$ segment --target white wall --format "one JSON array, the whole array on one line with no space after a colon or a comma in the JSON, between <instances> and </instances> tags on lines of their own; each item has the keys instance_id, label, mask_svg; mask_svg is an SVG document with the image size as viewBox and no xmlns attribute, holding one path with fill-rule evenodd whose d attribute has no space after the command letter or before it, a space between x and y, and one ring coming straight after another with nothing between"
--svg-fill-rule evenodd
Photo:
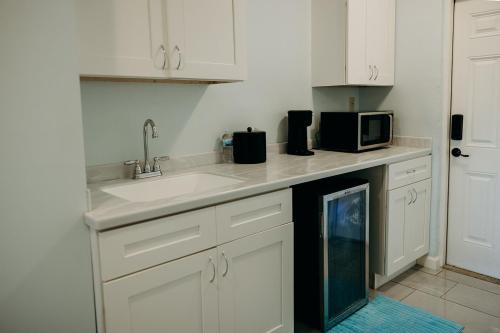
<instances>
[{"instance_id":1,"label":"white wall","mask_svg":"<svg viewBox=\"0 0 500 333\"><path fill-rule=\"evenodd\" d=\"M142 123L149 117L156 121L160 131L160 139L150 140L152 154L177 156L208 152L217 149L217 139L224 130L243 130L250 125L267 131L268 144L286 141L287 129L284 117L289 109L347 109L347 96L358 93L356 89L323 88L314 93L314 103L310 80L310 0L248 0L248 80L244 82L218 85L181 85L165 84L88 82L82 84L83 115L87 165L96 165L143 157L142 138Z\"/></svg>"},{"instance_id":2,"label":"white wall","mask_svg":"<svg viewBox=\"0 0 500 333\"><path fill-rule=\"evenodd\" d=\"M310 88L310 0L250 0L248 4L248 43L249 79L242 83L206 86L202 85L190 86L180 85L89 82L82 84L83 115L87 165L111 163L143 157L141 124L148 116L155 120L161 131L159 140L152 140L151 149L153 155L169 154L176 156L207 152L216 149L217 138L223 130L241 130L250 125L267 131L269 143L286 141L286 111L293 109L314 109L317 115L320 111L347 110L349 96L356 96L361 109L394 109L396 113L395 134L407 136L425 136L434 138L433 193L431 244L431 254L436 255L440 244L439 235L440 181L443 176L440 158L444 151L442 110L445 91L443 85L446 79L443 75L443 30L446 0L397 0L396 55L396 85L392 88Z\"/></svg>"},{"instance_id":3,"label":"white wall","mask_svg":"<svg viewBox=\"0 0 500 333\"><path fill-rule=\"evenodd\" d=\"M26 0L1 0L0 5L0 113L0 148L2 159L0 166L0 332L11 333L81 333L95 332L90 254L88 233L82 221L82 215L85 209L85 179L81 113L74 40L74 6L72 1L63 0L30 1Z\"/></svg>"},{"instance_id":4,"label":"white wall","mask_svg":"<svg viewBox=\"0 0 500 333\"><path fill-rule=\"evenodd\" d=\"M440 243L439 234L440 227L441 183L441 178L448 176L442 173L441 157L445 152L446 142L443 142L443 102L446 92L444 85L448 78L443 77L443 66L447 65L443 57L444 44L446 40L443 30L445 26L444 20L447 0L397 0L396 55L396 80L394 88L360 88L361 110L389 109L395 111L395 135L429 137L433 138L433 184L430 242L431 246L430 256L438 255Z\"/></svg>"}]
</instances>

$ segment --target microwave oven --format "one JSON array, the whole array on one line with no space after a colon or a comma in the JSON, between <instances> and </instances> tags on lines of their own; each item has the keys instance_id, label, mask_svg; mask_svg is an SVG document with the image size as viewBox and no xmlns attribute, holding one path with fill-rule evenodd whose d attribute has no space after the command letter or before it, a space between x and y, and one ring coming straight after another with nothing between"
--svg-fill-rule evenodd
<instances>
[{"instance_id":1,"label":"microwave oven","mask_svg":"<svg viewBox=\"0 0 500 333\"><path fill-rule=\"evenodd\" d=\"M320 139L319 145L321 149L346 152L359 152L387 146L392 144L393 136L393 111L378 111L376 112L322 112L320 126Z\"/></svg>"}]
</instances>

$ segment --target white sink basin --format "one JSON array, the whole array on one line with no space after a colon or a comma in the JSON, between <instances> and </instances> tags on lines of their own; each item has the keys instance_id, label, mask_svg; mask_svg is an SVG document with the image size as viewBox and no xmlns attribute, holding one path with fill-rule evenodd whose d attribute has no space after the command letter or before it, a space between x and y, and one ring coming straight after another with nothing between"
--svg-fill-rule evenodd
<instances>
[{"instance_id":1,"label":"white sink basin","mask_svg":"<svg viewBox=\"0 0 500 333\"><path fill-rule=\"evenodd\" d=\"M238 179L206 173L197 173L179 176L162 178L117 186L102 188L102 191L117 197L133 202L145 202L158 200L172 198L184 195L195 194L240 183L244 181Z\"/></svg>"}]
</instances>

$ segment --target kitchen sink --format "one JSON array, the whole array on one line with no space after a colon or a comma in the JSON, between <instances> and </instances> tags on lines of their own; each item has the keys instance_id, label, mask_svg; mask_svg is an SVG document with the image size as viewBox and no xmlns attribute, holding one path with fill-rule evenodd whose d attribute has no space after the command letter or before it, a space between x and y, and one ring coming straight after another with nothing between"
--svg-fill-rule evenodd
<instances>
[{"instance_id":1,"label":"kitchen sink","mask_svg":"<svg viewBox=\"0 0 500 333\"><path fill-rule=\"evenodd\" d=\"M195 173L185 175L160 178L153 180L141 181L124 185L102 188L102 191L111 195L133 202L146 202L177 197L185 195L191 195L229 186L238 184L243 182L242 180L208 173Z\"/></svg>"}]
</instances>

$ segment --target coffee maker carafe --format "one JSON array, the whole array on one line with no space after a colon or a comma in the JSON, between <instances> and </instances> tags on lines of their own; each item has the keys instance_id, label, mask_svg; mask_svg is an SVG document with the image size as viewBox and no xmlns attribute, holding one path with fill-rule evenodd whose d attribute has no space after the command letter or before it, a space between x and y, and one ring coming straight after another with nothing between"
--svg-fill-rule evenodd
<instances>
[{"instance_id":1,"label":"coffee maker carafe","mask_svg":"<svg viewBox=\"0 0 500 333\"><path fill-rule=\"evenodd\" d=\"M307 127L312 124L312 111L288 111L288 140L287 153L291 155L307 156L314 155L314 152L308 150Z\"/></svg>"}]
</instances>

